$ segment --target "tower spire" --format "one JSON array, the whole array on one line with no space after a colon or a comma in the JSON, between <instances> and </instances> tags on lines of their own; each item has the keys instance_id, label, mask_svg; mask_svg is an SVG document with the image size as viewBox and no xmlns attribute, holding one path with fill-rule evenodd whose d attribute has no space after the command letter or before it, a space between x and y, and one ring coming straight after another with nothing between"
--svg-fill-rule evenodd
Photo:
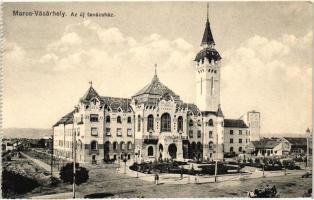
<instances>
[{"instance_id":1,"label":"tower spire","mask_svg":"<svg viewBox=\"0 0 314 200\"><path fill-rule=\"evenodd\" d=\"M157 76L157 64L155 64L154 68L155 66L155 72L154 76L158 77Z\"/></svg>"},{"instance_id":2,"label":"tower spire","mask_svg":"<svg viewBox=\"0 0 314 200\"><path fill-rule=\"evenodd\" d=\"M201 44L201 46L205 45L212 46L210 45L215 45L215 44L211 30L209 20L209 3L207 3L207 18L204 32Z\"/></svg>"},{"instance_id":3,"label":"tower spire","mask_svg":"<svg viewBox=\"0 0 314 200\"><path fill-rule=\"evenodd\" d=\"M207 3L207 21L209 21L209 3Z\"/></svg>"}]
</instances>

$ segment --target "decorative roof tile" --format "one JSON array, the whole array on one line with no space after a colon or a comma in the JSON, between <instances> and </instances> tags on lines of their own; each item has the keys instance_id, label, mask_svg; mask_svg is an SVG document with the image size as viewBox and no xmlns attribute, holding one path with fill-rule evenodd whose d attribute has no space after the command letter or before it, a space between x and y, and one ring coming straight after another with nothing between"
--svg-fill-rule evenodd
<instances>
[{"instance_id":1,"label":"decorative roof tile","mask_svg":"<svg viewBox=\"0 0 314 200\"><path fill-rule=\"evenodd\" d=\"M67 125L65 124L72 124L73 122L74 115L73 115L75 111L74 109L73 111L72 111L64 116L55 124L54 123L53 127L60 125L61 124Z\"/></svg>"},{"instance_id":2,"label":"decorative roof tile","mask_svg":"<svg viewBox=\"0 0 314 200\"><path fill-rule=\"evenodd\" d=\"M119 111L119 107L120 108L122 112L131 112L132 110L131 105L130 107L131 99L125 98L112 97L102 96L100 98L105 105L109 106L111 110L115 112Z\"/></svg>"}]
</instances>

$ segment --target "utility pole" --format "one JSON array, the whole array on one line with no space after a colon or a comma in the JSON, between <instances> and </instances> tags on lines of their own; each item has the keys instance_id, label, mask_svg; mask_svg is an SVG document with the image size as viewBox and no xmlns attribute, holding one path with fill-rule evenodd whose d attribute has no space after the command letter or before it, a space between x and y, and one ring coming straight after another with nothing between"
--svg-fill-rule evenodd
<instances>
[{"instance_id":1,"label":"utility pole","mask_svg":"<svg viewBox=\"0 0 314 200\"><path fill-rule=\"evenodd\" d=\"M306 131L307 146L306 153L306 167L308 167L309 161L309 137L311 133L310 129L308 128Z\"/></svg>"},{"instance_id":2,"label":"utility pole","mask_svg":"<svg viewBox=\"0 0 314 200\"><path fill-rule=\"evenodd\" d=\"M73 143L72 147L73 153L73 199L75 199L75 188L76 172L76 132L74 128L74 121L73 123L73 127L72 131L73 135Z\"/></svg>"},{"instance_id":3,"label":"utility pole","mask_svg":"<svg viewBox=\"0 0 314 200\"><path fill-rule=\"evenodd\" d=\"M218 164L218 132L217 130L216 139L216 154L215 169L215 182L217 182L217 178Z\"/></svg>"},{"instance_id":4,"label":"utility pole","mask_svg":"<svg viewBox=\"0 0 314 200\"><path fill-rule=\"evenodd\" d=\"M52 145L51 150L51 177L53 174L53 161L54 147L54 133L52 133L52 140L51 147Z\"/></svg>"}]
</instances>

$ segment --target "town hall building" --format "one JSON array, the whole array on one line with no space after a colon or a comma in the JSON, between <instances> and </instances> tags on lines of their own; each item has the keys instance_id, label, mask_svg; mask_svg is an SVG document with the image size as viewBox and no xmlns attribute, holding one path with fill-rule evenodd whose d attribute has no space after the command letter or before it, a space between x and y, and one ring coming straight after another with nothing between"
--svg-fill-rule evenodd
<instances>
[{"instance_id":1,"label":"town hall building","mask_svg":"<svg viewBox=\"0 0 314 200\"><path fill-rule=\"evenodd\" d=\"M201 48L195 58L196 104L184 102L176 93L159 80L156 70L150 83L136 93L130 98L119 98L99 95L92 85L80 99L74 110L63 117L53 126L53 143L55 156L69 160L73 159L73 149L75 149L77 162L88 163L100 163L111 159L118 160L122 157L136 161L145 161L161 159L173 159L180 160L187 159L220 160L224 158L224 154L230 152L240 153L244 152L246 146L259 130L259 117L249 114L247 120L239 119L225 119L220 103L221 57L219 53L215 48L215 43L207 17L205 29L201 43ZM255 126L252 130L247 124L252 120Z\"/></svg>"}]
</instances>

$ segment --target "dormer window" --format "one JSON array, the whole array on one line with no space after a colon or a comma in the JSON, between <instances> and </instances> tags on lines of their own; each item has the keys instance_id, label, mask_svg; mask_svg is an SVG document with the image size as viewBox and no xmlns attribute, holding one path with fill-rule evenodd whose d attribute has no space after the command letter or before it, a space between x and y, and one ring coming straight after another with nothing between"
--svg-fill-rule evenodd
<instances>
[{"instance_id":1,"label":"dormer window","mask_svg":"<svg viewBox=\"0 0 314 200\"><path fill-rule=\"evenodd\" d=\"M98 122L98 114L91 114L90 117L90 121L93 122Z\"/></svg>"}]
</instances>

